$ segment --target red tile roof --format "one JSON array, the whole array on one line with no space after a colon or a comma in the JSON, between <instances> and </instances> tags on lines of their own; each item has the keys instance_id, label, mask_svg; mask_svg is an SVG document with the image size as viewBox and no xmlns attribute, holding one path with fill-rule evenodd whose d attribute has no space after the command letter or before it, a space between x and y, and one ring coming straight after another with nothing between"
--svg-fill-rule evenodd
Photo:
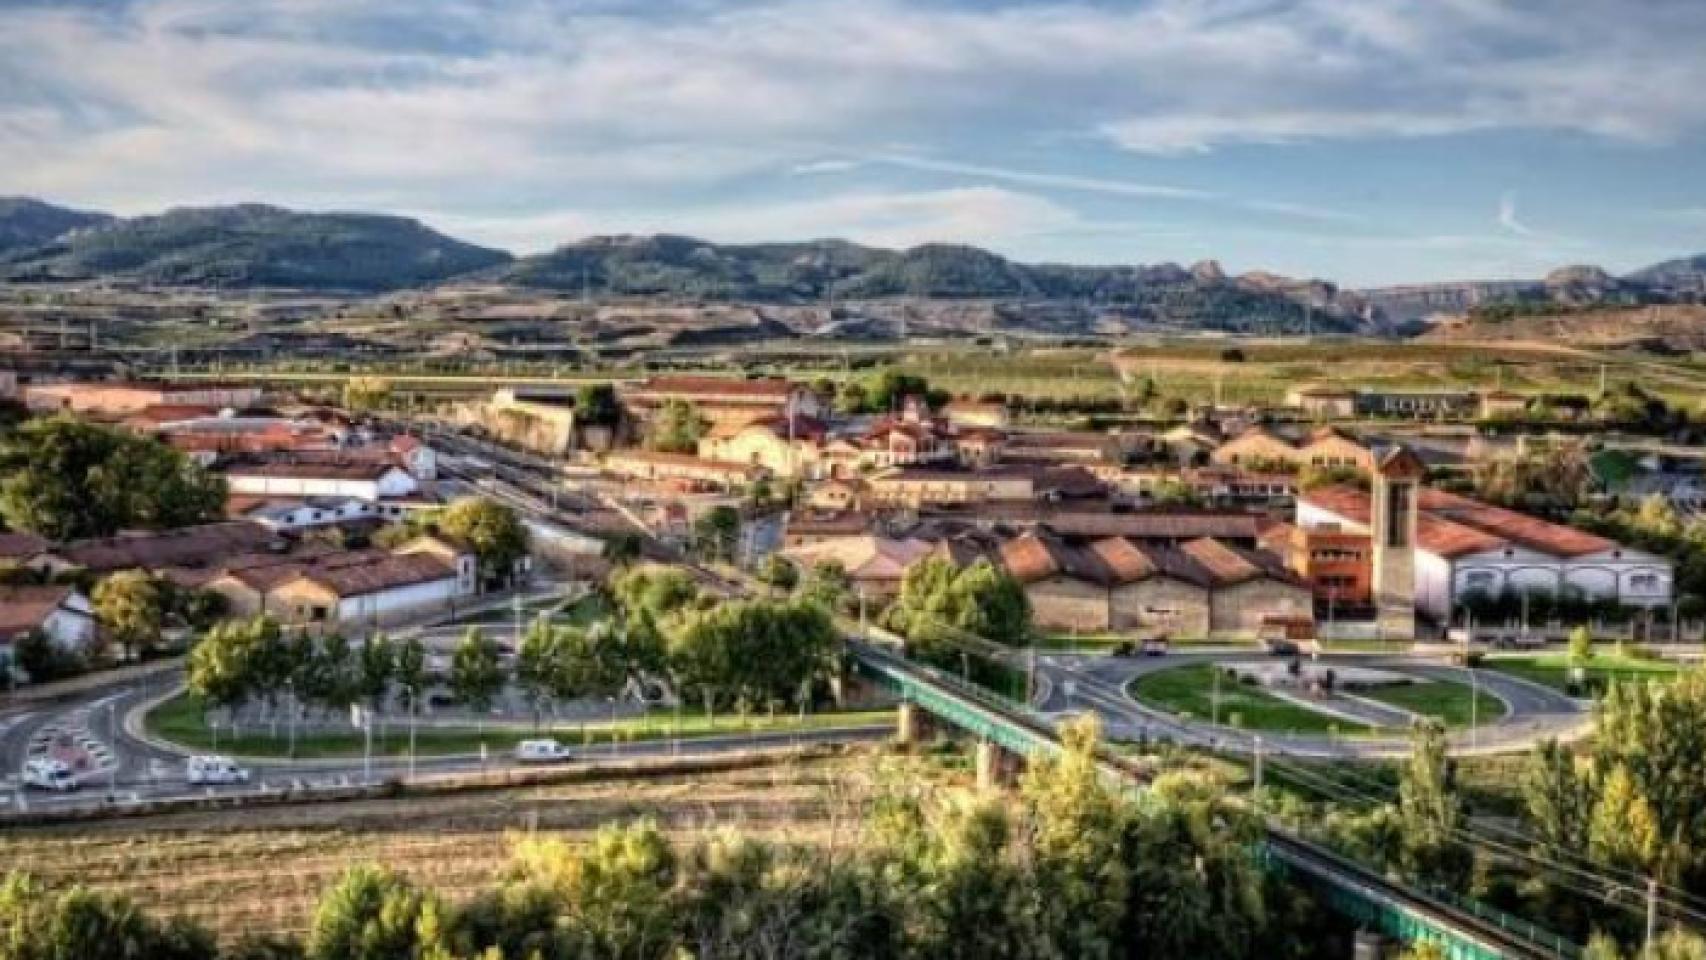
<instances>
[{"instance_id":1,"label":"red tile roof","mask_svg":"<svg viewBox=\"0 0 1706 960\"><path fill-rule=\"evenodd\" d=\"M438 557L425 553L389 554L380 560L327 567L318 566L302 572L302 578L326 588L341 598L368 595L402 587L456 578L455 570Z\"/></svg>"},{"instance_id":2,"label":"red tile roof","mask_svg":"<svg viewBox=\"0 0 1706 960\"><path fill-rule=\"evenodd\" d=\"M64 585L51 586L30 586L0 587L0 640L6 640L41 627L51 613L62 605L72 592L72 587Z\"/></svg>"},{"instance_id":3,"label":"red tile roof","mask_svg":"<svg viewBox=\"0 0 1706 960\"><path fill-rule=\"evenodd\" d=\"M33 534L18 532L0 532L0 560L17 561L26 560L44 551L49 544L46 540Z\"/></svg>"},{"instance_id":4,"label":"red tile roof","mask_svg":"<svg viewBox=\"0 0 1706 960\"><path fill-rule=\"evenodd\" d=\"M218 565L223 559L240 554L260 552L276 539L274 532L258 524L235 521L195 526L169 531L124 534L114 537L73 542L48 552L73 566L85 568L97 573L136 568L155 569L174 566L205 567Z\"/></svg>"}]
</instances>

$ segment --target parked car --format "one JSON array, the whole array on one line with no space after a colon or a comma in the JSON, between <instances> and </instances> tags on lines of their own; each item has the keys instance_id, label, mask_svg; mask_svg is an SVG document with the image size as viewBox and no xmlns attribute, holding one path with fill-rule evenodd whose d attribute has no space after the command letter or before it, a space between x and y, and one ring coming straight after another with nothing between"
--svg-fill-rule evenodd
<instances>
[{"instance_id":1,"label":"parked car","mask_svg":"<svg viewBox=\"0 0 1706 960\"><path fill-rule=\"evenodd\" d=\"M1136 656L1138 652L1137 646L1132 641L1122 641L1114 646L1110 651L1111 656L1119 658L1128 658Z\"/></svg>"},{"instance_id":2,"label":"parked car","mask_svg":"<svg viewBox=\"0 0 1706 960\"><path fill-rule=\"evenodd\" d=\"M1141 649L1142 655L1151 657L1164 656L1169 652L1169 642L1165 637L1145 639L1142 643Z\"/></svg>"},{"instance_id":3,"label":"parked car","mask_svg":"<svg viewBox=\"0 0 1706 960\"><path fill-rule=\"evenodd\" d=\"M536 739L519 742L515 750L515 759L521 762L532 762L536 763L555 762L572 759L572 753L564 746L554 739Z\"/></svg>"},{"instance_id":4,"label":"parked car","mask_svg":"<svg viewBox=\"0 0 1706 960\"><path fill-rule=\"evenodd\" d=\"M26 761L22 774L22 781L25 786L55 792L74 792L79 786L68 764L60 760L48 758L37 758Z\"/></svg>"},{"instance_id":5,"label":"parked car","mask_svg":"<svg viewBox=\"0 0 1706 960\"><path fill-rule=\"evenodd\" d=\"M190 785L218 785L247 783L250 778L249 771L235 763L231 758L211 755L193 756L186 763L186 779Z\"/></svg>"}]
</instances>

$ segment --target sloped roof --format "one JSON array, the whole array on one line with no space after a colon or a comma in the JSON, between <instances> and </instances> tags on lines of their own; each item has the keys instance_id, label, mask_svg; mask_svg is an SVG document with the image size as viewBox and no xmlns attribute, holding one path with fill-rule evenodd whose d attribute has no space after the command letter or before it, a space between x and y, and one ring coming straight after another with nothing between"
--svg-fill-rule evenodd
<instances>
[{"instance_id":1,"label":"sloped roof","mask_svg":"<svg viewBox=\"0 0 1706 960\"><path fill-rule=\"evenodd\" d=\"M0 532L0 560L26 560L44 551L48 545L48 541L34 534L19 532Z\"/></svg>"},{"instance_id":2,"label":"sloped roof","mask_svg":"<svg viewBox=\"0 0 1706 960\"><path fill-rule=\"evenodd\" d=\"M72 542L49 552L72 565L99 572L138 568L153 569L174 566L206 567L216 565L225 558L241 553L260 552L277 537L265 526L241 521L233 521L193 526L169 531L123 534L113 537Z\"/></svg>"},{"instance_id":3,"label":"sloped roof","mask_svg":"<svg viewBox=\"0 0 1706 960\"><path fill-rule=\"evenodd\" d=\"M425 553L389 554L375 561L332 566L317 566L302 572L301 578L326 588L341 598L370 595L401 587L456 578L456 571L437 556Z\"/></svg>"},{"instance_id":4,"label":"sloped roof","mask_svg":"<svg viewBox=\"0 0 1706 960\"><path fill-rule=\"evenodd\" d=\"M49 616L65 602L72 592L72 587L65 585L29 586L0 587L0 639L5 639L40 628Z\"/></svg>"}]
</instances>

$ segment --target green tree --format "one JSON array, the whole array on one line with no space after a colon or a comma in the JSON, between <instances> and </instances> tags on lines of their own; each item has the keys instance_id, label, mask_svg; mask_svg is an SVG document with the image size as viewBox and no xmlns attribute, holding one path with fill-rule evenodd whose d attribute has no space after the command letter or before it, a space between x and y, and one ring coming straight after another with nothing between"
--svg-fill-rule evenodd
<instances>
[{"instance_id":1,"label":"green tree","mask_svg":"<svg viewBox=\"0 0 1706 960\"><path fill-rule=\"evenodd\" d=\"M1550 739L1535 746L1524 767L1520 787L1525 806L1538 838L1542 852L1550 856L1575 856L1587 847L1589 820L1593 810L1594 796L1591 781L1578 766L1568 747Z\"/></svg>"},{"instance_id":2,"label":"green tree","mask_svg":"<svg viewBox=\"0 0 1706 960\"><path fill-rule=\"evenodd\" d=\"M611 590L622 615L632 618L644 615L655 621L661 621L693 605L699 597L699 590L693 579L686 571L676 568L654 567L633 567L618 573L612 580Z\"/></svg>"},{"instance_id":3,"label":"green tree","mask_svg":"<svg viewBox=\"0 0 1706 960\"><path fill-rule=\"evenodd\" d=\"M752 705L797 701L806 687L825 673L831 665L839 637L830 616L818 605L793 601L750 600L730 602L689 616L669 638L668 652L671 668L682 690L690 691L708 703L741 703Z\"/></svg>"},{"instance_id":4,"label":"green tree","mask_svg":"<svg viewBox=\"0 0 1706 960\"><path fill-rule=\"evenodd\" d=\"M673 847L653 823L643 822L629 827L605 826L585 849L574 849L560 841L528 840L517 846L511 882L546 893L556 912L556 924L570 950L557 956L631 958L670 957L681 940L676 922L678 903L675 893L678 861Z\"/></svg>"},{"instance_id":5,"label":"green tree","mask_svg":"<svg viewBox=\"0 0 1706 960\"><path fill-rule=\"evenodd\" d=\"M904 575L900 595L886 616L891 626L906 636L915 655L935 662L961 649L961 640L967 635L1011 646L1028 643L1031 633L1031 608L1022 586L1009 574L983 559L960 570L946 559L931 557L913 565Z\"/></svg>"},{"instance_id":6,"label":"green tree","mask_svg":"<svg viewBox=\"0 0 1706 960\"><path fill-rule=\"evenodd\" d=\"M565 676L568 669L564 662L565 649L562 640L562 634L543 619L538 619L526 631L517 650L514 671L514 684L527 702L534 719L535 728L539 727L545 706L554 702L557 691L565 686Z\"/></svg>"},{"instance_id":7,"label":"green tree","mask_svg":"<svg viewBox=\"0 0 1706 960\"><path fill-rule=\"evenodd\" d=\"M1594 658L1594 642L1591 630L1583 624L1572 629L1568 637L1567 647L1568 659L1572 666L1580 667L1588 664Z\"/></svg>"},{"instance_id":8,"label":"green tree","mask_svg":"<svg viewBox=\"0 0 1706 960\"><path fill-rule=\"evenodd\" d=\"M124 528L166 529L219 519L226 497L224 481L199 467L178 451L150 437L90 424L69 415L33 420L0 436L0 520L10 529L35 533L56 541L110 535Z\"/></svg>"},{"instance_id":9,"label":"green tree","mask_svg":"<svg viewBox=\"0 0 1706 960\"><path fill-rule=\"evenodd\" d=\"M620 419L621 408L614 386L609 383L584 384L577 391L575 403L576 420L583 426L614 427Z\"/></svg>"},{"instance_id":10,"label":"green tree","mask_svg":"<svg viewBox=\"0 0 1706 960\"><path fill-rule=\"evenodd\" d=\"M89 891L79 886L54 891L25 875L11 874L0 880L0 958L7 960L214 960L219 955L211 935L185 920L174 920L163 924L145 915L129 899Z\"/></svg>"},{"instance_id":11,"label":"green tree","mask_svg":"<svg viewBox=\"0 0 1706 960\"><path fill-rule=\"evenodd\" d=\"M1115 955L1132 879L1121 855L1127 828L1128 811L1113 787L1103 780L1096 757L1098 727L1093 717L1087 716L1061 726L1062 752L1058 757L1034 762L1024 775L1020 788L1030 845L1029 854L1033 876L1023 908L1032 925L1040 956L1099 959Z\"/></svg>"},{"instance_id":12,"label":"green tree","mask_svg":"<svg viewBox=\"0 0 1706 960\"><path fill-rule=\"evenodd\" d=\"M631 565L643 556L643 538L637 533L618 533L605 540L601 553L602 557L615 567L621 568Z\"/></svg>"},{"instance_id":13,"label":"green tree","mask_svg":"<svg viewBox=\"0 0 1706 960\"><path fill-rule=\"evenodd\" d=\"M306 944L307 960L400 960L424 957L429 950L446 946L443 940L445 909L434 896L421 892L399 875L375 866L353 867L323 895L314 912Z\"/></svg>"},{"instance_id":14,"label":"green tree","mask_svg":"<svg viewBox=\"0 0 1706 960\"><path fill-rule=\"evenodd\" d=\"M32 683L41 683L76 675L88 670L87 651L70 649L62 646L40 630L32 630L12 643L12 665L23 671ZM6 686L6 670L0 670L0 687Z\"/></svg>"},{"instance_id":15,"label":"green tree","mask_svg":"<svg viewBox=\"0 0 1706 960\"><path fill-rule=\"evenodd\" d=\"M839 611L853 593L851 580L844 566L837 561L825 560L813 565L799 593L802 600L819 604L832 613Z\"/></svg>"},{"instance_id":16,"label":"green tree","mask_svg":"<svg viewBox=\"0 0 1706 960\"><path fill-rule=\"evenodd\" d=\"M470 626L453 652L449 684L457 700L480 717L482 726L485 717L505 683L498 645L476 628Z\"/></svg>"},{"instance_id":17,"label":"green tree","mask_svg":"<svg viewBox=\"0 0 1706 960\"><path fill-rule=\"evenodd\" d=\"M377 411L383 408L390 402L393 392L393 385L389 379L369 376L354 376L346 380L342 392L342 404L346 409L363 412Z\"/></svg>"},{"instance_id":18,"label":"green tree","mask_svg":"<svg viewBox=\"0 0 1706 960\"><path fill-rule=\"evenodd\" d=\"M360 648L355 658L356 664L355 682L358 695L365 703L369 711L377 717L384 715L397 669L397 644L381 633L374 633Z\"/></svg>"},{"instance_id":19,"label":"green tree","mask_svg":"<svg viewBox=\"0 0 1706 960\"><path fill-rule=\"evenodd\" d=\"M1401 772L1397 810L1403 840L1402 861L1413 876L1425 876L1438 882L1460 884L1467 881L1470 863L1455 836L1461 827L1462 812L1455 785L1455 763L1448 757L1445 731L1437 721L1421 721L1415 724L1411 756Z\"/></svg>"},{"instance_id":20,"label":"green tree","mask_svg":"<svg viewBox=\"0 0 1706 960\"><path fill-rule=\"evenodd\" d=\"M466 497L458 500L449 505L438 518L437 525L442 532L467 544L476 553L484 581L510 582L515 575L517 563L529 553L529 532L513 507L482 497Z\"/></svg>"},{"instance_id":21,"label":"green tree","mask_svg":"<svg viewBox=\"0 0 1706 960\"><path fill-rule=\"evenodd\" d=\"M692 404L681 400L668 400L656 412L648 437L648 445L652 449L663 452L696 453L699 442L705 434L707 424Z\"/></svg>"},{"instance_id":22,"label":"green tree","mask_svg":"<svg viewBox=\"0 0 1706 960\"><path fill-rule=\"evenodd\" d=\"M1595 823L1604 823L1606 832L1619 816L1651 816L1654 848L1650 848L1642 827L1628 829L1620 841L1607 833L1601 838L1603 850L1628 863L1645 858L1662 879L1691 887L1706 883L1706 849L1697 839L1706 835L1706 792L1698 787L1706 781L1706 667L1694 667L1667 685L1635 682L1616 685L1601 702L1594 737L1594 769L1600 786L1599 805L1609 809L1595 812Z\"/></svg>"},{"instance_id":23,"label":"green tree","mask_svg":"<svg viewBox=\"0 0 1706 960\"><path fill-rule=\"evenodd\" d=\"M733 507L726 505L718 505L704 512L694 521L693 529L696 553L707 561L731 561L735 559L741 536L741 521L739 512Z\"/></svg>"},{"instance_id":24,"label":"green tree","mask_svg":"<svg viewBox=\"0 0 1706 960\"><path fill-rule=\"evenodd\" d=\"M110 639L123 647L126 660L152 648L160 642L166 609L166 595L158 581L142 570L128 570L109 575L96 584L91 599L96 616Z\"/></svg>"},{"instance_id":25,"label":"green tree","mask_svg":"<svg viewBox=\"0 0 1706 960\"><path fill-rule=\"evenodd\" d=\"M269 618L258 617L245 621L232 620L217 625L200 639L191 650L187 662L187 688L204 705L218 709L235 710L248 702L260 691L274 686L263 663L272 648L282 646L278 624Z\"/></svg>"},{"instance_id":26,"label":"green tree","mask_svg":"<svg viewBox=\"0 0 1706 960\"><path fill-rule=\"evenodd\" d=\"M1659 871L1663 840L1657 815L1626 766L1616 764L1605 774L1588 832L1589 849L1597 860L1616 867L1654 876Z\"/></svg>"},{"instance_id":27,"label":"green tree","mask_svg":"<svg viewBox=\"0 0 1706 960\"><path fill-rule=\"evenodd\" d=\"M785 592L792 591L799 583L799 574L797 568L786 558L778 554L770 554L759 571L758 578L772 588Z\"/></svg>"}]
</instances>

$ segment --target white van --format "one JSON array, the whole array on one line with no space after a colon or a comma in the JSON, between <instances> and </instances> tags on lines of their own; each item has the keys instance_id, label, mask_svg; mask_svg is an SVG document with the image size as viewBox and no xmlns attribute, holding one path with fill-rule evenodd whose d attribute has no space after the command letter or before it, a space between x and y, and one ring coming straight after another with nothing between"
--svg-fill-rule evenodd
<instances>
[{"instance_id":1,"label":"white van","mask_svg":"<svg viewBox=\"0 0 1706 960\"><path fill-rule=\"evenodd\" d=\"M555 739L524 740L518 744L515 751L515 758L522 762L552 762L572 759L572 753Z\"/></svg>"},{"instance_id":2,"label":"white van","mask_svg":"<svg viewBox=\"0 0 1706 960\"><path fill-rule=\"evenodd\" d=\"M240 784L249 782L250 775L247 770L239 766L231 758L220 756L194 756L186 762L186 778L188 783L192 785Z\"/></svg>"},{"instance_id":3,"label":"white van","mask_svg":"<svg viewBox=\"0 0 1706 960\"><path fill-rule=\"evenodd\" d=\"M23 769L22 781L25 786L56 792L68 792L76 790L79 786L69 766L62 761L49 758L37 758L26 761Z\"/></svg>"}]
</instances>

